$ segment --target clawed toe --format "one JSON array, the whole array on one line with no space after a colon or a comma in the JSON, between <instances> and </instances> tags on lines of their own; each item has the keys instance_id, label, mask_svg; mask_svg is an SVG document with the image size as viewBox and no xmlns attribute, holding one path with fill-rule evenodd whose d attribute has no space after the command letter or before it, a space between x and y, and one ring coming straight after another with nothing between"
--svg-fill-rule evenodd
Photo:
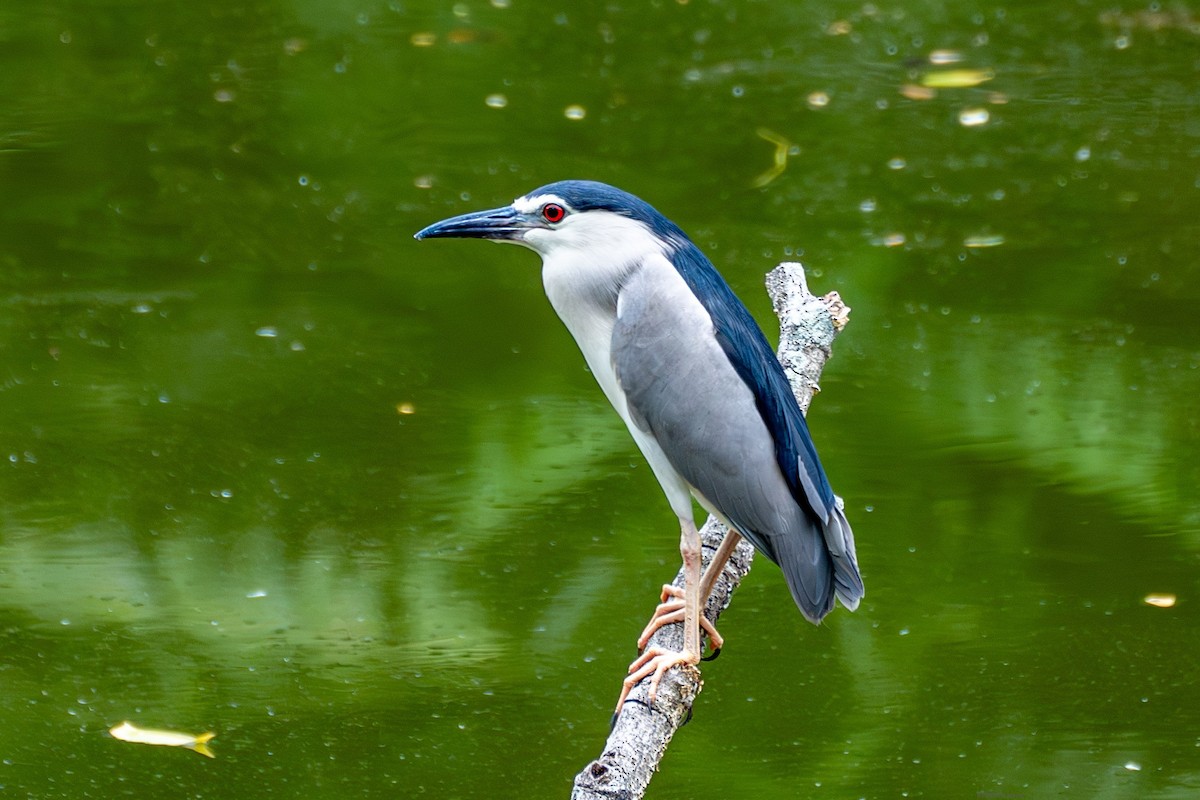
<instances>
[{"instance_id":1,"label":"clawed toe","mask_svg":"<svg viewBox=\"0 0 1200 800\"><path fill-rule=\"evenodd\" d=\"M682 597L682 590L675 586L668 584L663 587L662 599L637 641L638 652L643 653L650 639L656 631L666 625L685 622L685 609ZM698 621L700 628L708 637L711 654L701 660L714 660L723 646L723 639L711 621L701 613Z\"/></svg>"},{"instance_id":2,"label":"clawed toe","mask_svg":"<svg viewBox=\"0 0 1200 800\"><path fill-rule=\"evenodd\" d=\"M653 646L641 654L629 667L629 675L623 680L623 688L614 713L614 723L633 688L645 678L650 677L650 686L648 700L651 705L655 702L659 685L665 672L675 666L694 666L701 660L698 656L687 651L675 651Z\"/></svg>"}]
</instances>

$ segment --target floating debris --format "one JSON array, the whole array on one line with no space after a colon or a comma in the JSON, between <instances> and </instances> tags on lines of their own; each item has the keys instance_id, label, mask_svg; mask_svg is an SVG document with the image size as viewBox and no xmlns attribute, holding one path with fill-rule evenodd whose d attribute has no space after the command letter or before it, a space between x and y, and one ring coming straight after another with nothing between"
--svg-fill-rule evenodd
<instances>
[{"instance_id":1,"label":"floating debris","mask_svg":"<svg viewBox=\"0 0 1200 800\"><path fill-rule=\"evenodd\" d=\"M447 35L447 42L451 44L467 44L476 42L484 38L479 31L469 28L457 28L450 31Z\"/></svg>"},{"instance_id":2,"label":"floating debris","mask_svg":"<svg viewBox=\"0 0 1200 800\"><path fill-rule=\"evenodd\" d=\"M936 97L937 93L936 89L930 87L913 84L903 84L900 88L900 94L908 99L921 101L930 100Z\"/></svg>"},{"instance_id":3,"label":"floating debris","mask_svg":"<svg viewBox=\"0 0 1200 800\"><path fill-rule=\"evenodd\" d=\"M396 410L399 415L411 415L416 413L415 405L410 402L401 402L396 405Z\"/></svg>"},{"instance_id":4,"label":"floating debris","mask_svg":"<svg viewBox=\"0 0 1200 800\"><path fill-rule=\"evenodd\" d=\"M575 104L567 106L564 110L564 116L570 120L583 120L586 116L586 110L582 105Z\"/></svg>"},{"instance_id":5,"label":"floating debris","mask_svg":"<svg viewBox=\"0 0 1200 800\"><path fill-rule=\"evenodd\" d=\"M967 237L964 241L964 246L973 249L979 249L995 247L999 246L1005 243L1006 239L1003 235L996 234L992 235L975 235Z\"/></svg>"},{"instance_id":6,"label":"floating debris","mask_svg":"<svg viewBox=\"0 0 1200 800\"><path fill-rule=\"evenodd\" d=\"M826 107L830 102L830 95L823 91L815 91L806 96L806 101L810 108L817 109Z\"/></svg>"},{"instance_id":7,"label":"floating debris","mask_svg":"<svg viewBox=\"0 0 1200 800\"><path fill-rule=\"evenodd\" d=\"M1160 608L1171 608L1175 606L1177 599L1176 594L1162 593L1153 593L1147 595L1143 600L1144 604Z\"/></svg>"},{"instance_id":8,"label":"floating debris","mask_svg":"<svg viewBox=\"0 0 1200 800\"><path fill-rule=\"evenodd\" d=\"M906 244L906 237L903 233L897 232L893 232L872 239L871 243L875 245L887 247L899 247Z\"/></svg>"},{"instance_id":9,"label":"floating debris","mask_svg":"<svg viewBox=\"0 0 1200 800\"><path fill-rule=\"evenodd\" d=\"M929 72L923 75L920 81L923 86L930 88L970 88L991 80L996 76L992 69L955 69Z\"/></svg>"},{"instance_id":10,"label":"floating debris","mask_svg":"<svg viewBox=\"0 0 1200 800\"><path fill-rule=\"evenodd\" d=\"M508 103L508 99L504 94L498 93L494 93L488 95L485 99L485 104L490 108L501 109L506 107Z\"/></svg>"},{"instance_id":11,"label":"floating debris","mask_svg":"<svg viewBox=\"0 0 1200 800\"><path fill-rule=\"evenodd\" d=\"M958 120L960 124L966 127L972 127L981 126L989 122L990 118L990 114L987 109L981 108L970 108L961 110L958 116Z\"/></svg>"},{"instance_id":12,"label":"floating debris","mask_svg":"<svg viewBox=\"0 0 1200 800\"><path fill-rule=\"evenodd\" d=\"M758 188L765 186L771 182L786 170L787 160L790 155L797 155L800 151L799 147L779 134L764 127L756 129L756 134L761 138L775 145L773 164L770 168L754 179L751 186Z\"/></svg>"},{"instance_id":13,"label":"floating debris","mask_svg":"<svg viewBox=\"0 0 1200 800\"><path fill-rule=\"evenodd\" d=\"M935 65L945 65L962 62L965 57L961 51L950 49L938 49L930 52L928 56L929 63Z\"/></svg>"},{"instance_id":14,"label":"floating debris","mask_svg":"<svg viewBox=\"0 0 1200 800\"><path fill-rule=\"evenodd\" d=\"M208 746L208 742L214 738L216 734L211 732L194 735L169 730L147 729L140 728L127 721L125 721L109 730L109 734L120 741L152 745L180 747L192 750L209 758L215 758L215 755Z\"/></svg>"},{"instance_id":15,"label":"floating debris","mask_svg":"<svg viewBox=\"0 0 1200 800\"><path fill-rule=\"evenodd\" d=\"M1100 25L1119 28L1126 32L1133 30L1145 30L1154 32L1171 29L1181 30L1195 34L1200 32L1200 18L1184 4L1180 4L1176 7L1166 9L1159 7L1166 4L1152 3L1151 8L1129 12L1117 10L1104 11L1099 16Z\"/></svg>"},{"instance_id":16,"label":"floating debris","mask_svg":"<svg viewBox=\"0 0 1200 800\"><path fill-rule=\"evenodd\" d=\"M436 33L430 32L419 32L411 34L410 43L416 47L428 47L432 46L436 43L437 37Z\"/></svg>"}]
</instances>

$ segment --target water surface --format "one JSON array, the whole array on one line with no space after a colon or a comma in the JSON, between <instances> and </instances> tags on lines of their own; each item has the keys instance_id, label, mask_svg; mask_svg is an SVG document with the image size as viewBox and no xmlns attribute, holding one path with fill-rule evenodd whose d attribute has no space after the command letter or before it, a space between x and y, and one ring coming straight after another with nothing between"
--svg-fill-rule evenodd
<instances>
[{"instance_id":1,"label":"water surface","mask_svg":"<svg viewBox=\"0 0 1200 800\"><path fill-rule=\"evenodd\" d=\"M859 611L807 626L771 564L759 564L722 621L729 644L651 789L659 797L1019 797L1190 798L1200 793L1199 493L1200 117L1195 75L1200 22L1183 4L1118 7L1094 2L994 5L683 2L542 5L521 3L255 3L234 7L115 0L0 10L0 186L0 640L0 787L19 797L565 797L572 775L598 753L633 640L677 561L675 523L656 485L544 299L532 254L470 242L413 242L411 232L441 217L494 205L564 176L604 179L640 194L687 229L773 334L761 276L780 260L802 259L816 291L839 290L854 310L811 412L814 437L855 528L868 595ZM217 735L214 758L114 741L104 731L122 721ZM1175 596L1169 609L1145 603L1153 593Z\"/></svg>"}]
</instances>

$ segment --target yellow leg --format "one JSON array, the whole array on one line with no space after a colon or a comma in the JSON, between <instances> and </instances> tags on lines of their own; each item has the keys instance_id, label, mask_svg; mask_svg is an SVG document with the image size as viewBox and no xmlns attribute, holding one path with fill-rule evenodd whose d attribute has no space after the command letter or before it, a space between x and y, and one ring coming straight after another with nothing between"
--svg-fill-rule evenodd
<instances>
[{"instance_id":1,"label":"yellow leg","mask_svg":"<svg viewBox=\"0 0 1200 800\"><path fill-rule=\"evenodd\" d=\"M700 628L709 636L709 645L715 656L723 646L723 637L719 634L711 621L704 615L702 610L707 603L717 580L742 537L736 530L730 529L715 552L700 580L699 587L700 609L699 622ZM639 638L637 644L639 651L643 650L651 637L657 630L665 625L684 621L683 590L672 584L667 584L662 587L661 601Z\"/></svg>"},{"instance_id":2,"label":"yellow leg","mask_svg":"<svg viewBox=\"0 0 1200 800\"><path fill-rule=\"evenodd\" d=\"M629 666L629 676L623 681L623 689L615 709L618 715L632 688L648 676L651 680L649 699L653 704L662 675L671 667L679 665L693 666L700 661L700 637L701 541L694 523L691 519L681 519L680 553L682 557L685 583L681 599L684 629L684 643L681 651L673 651L658 647L648 648Z\"/></svg>"}]
</instances>

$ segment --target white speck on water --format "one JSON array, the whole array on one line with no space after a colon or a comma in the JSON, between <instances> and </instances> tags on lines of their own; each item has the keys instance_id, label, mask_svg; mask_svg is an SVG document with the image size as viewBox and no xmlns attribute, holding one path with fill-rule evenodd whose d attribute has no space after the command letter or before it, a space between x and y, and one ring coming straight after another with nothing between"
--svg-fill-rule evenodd
<instances>
[{"instance_id":1,"label":"white speck on water","mask_svg":"<svg viewBox=\"0 0 1200 800\"><path fill-rule=\"evenodd\" d=\"M990 114L986 108L969 108L961 111L958 116L959 123L966 127L972 127L981 126L989 122L990 118Z\"/></svg>"}]
</instances>

